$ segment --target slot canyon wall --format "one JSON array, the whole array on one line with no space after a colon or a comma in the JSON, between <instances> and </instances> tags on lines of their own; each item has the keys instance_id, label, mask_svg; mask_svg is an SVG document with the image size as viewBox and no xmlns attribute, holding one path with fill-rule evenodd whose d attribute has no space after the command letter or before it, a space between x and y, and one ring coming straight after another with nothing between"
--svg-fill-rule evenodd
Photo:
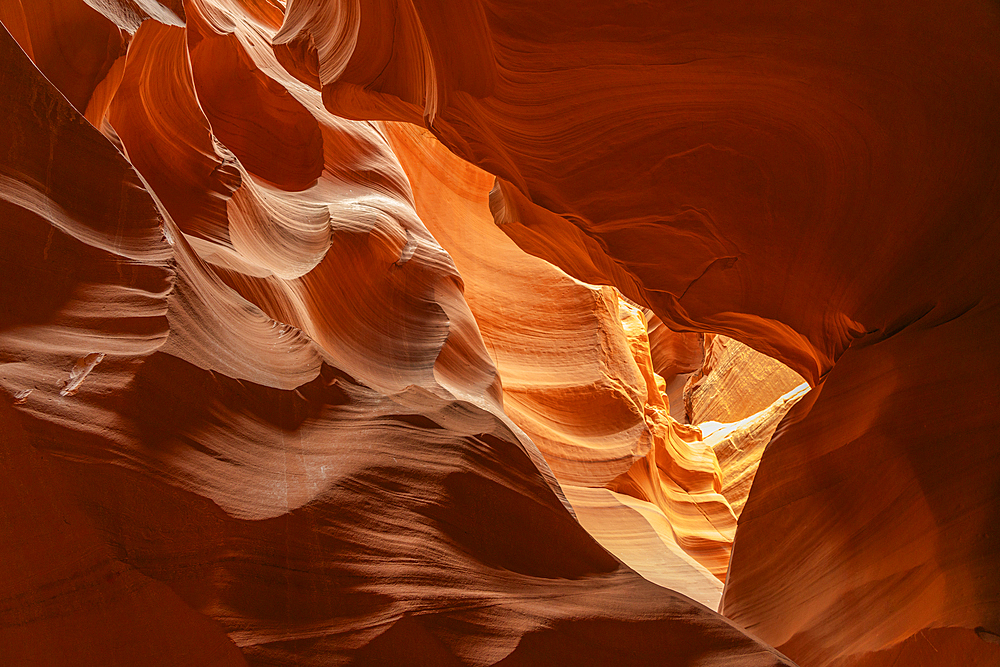
<instances>
[{"instance_id":1,"label":"slot canyon wall","mask_svg":"<svg viewBox=\"0 0 1000 667\"><path fill-rule=\"evenodd\" d=\"M10 665L783 665L853 667L1000 665L1000 446L1000 277L1000 7L993 1L667 3L474 0L0 0L1 209L0 298L0 653Z\"/></svg>"}]
</instances>

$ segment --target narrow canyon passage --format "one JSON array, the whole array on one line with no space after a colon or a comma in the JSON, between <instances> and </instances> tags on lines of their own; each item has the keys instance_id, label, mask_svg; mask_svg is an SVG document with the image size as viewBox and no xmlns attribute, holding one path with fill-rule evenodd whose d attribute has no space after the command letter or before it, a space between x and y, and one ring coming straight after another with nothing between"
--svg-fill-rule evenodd
<instances>
[{"instance_id":1,"label":"narrow canyon passage","mask_svg":"<svg viewBox=\"0 0 1000 667\"><path fill-rule=\"evenodd\" d=\"M0 0L0 277L0 664L99 667L200 665L607 666L985 667L1000 664L999 454L1000 300L1000 9L994 1L915 2L640 3L497 0Z\"/></svg>"},{"instance_id":2,"label":"narrow canyon passage","mask_svg":"<svg viewBox=\"0 0 1000 667\"><path fill-rule=\"evenodd\" d=\"M495 178L452 155L429 133L409 124L387 123L386 128L394 152L409 177L419 217L454 260L464 283L464 293L503 383L504 411L537 445L583 525L604 546L647 579L683 593L713 609L718 608L739 512L745 502L760 455L781 418L809 387L794 371L729 338L670 332L650 311L644 311L611 288L582 284L545 261L525 253L496 227L488 203Z\"/></svg>"}]
</instances>

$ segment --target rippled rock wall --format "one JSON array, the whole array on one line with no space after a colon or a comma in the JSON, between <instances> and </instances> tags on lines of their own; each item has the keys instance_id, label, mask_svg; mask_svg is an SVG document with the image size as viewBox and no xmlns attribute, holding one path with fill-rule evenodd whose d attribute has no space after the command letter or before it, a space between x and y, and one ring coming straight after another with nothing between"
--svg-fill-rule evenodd
<instances>
[{"instance_id":1,"label":"rippled rock wall","mask_svg":"<svg viewBox=\"0 0 1000 667\"><path fill-rule=\"evenodd\" d=\"M1000 12L995 3L781 2L674 5L486 0L6 0L0 4L2 264L0 347L3 433L0 645L16 664L142 665L211 664L792 664L808 667L997 662L1000 459L996 446L1000 360L989 344L1000 337L1000 115ZM727 337L791 369L766 397L719 376L710 335ZM708 603L725 577L720 614L666 587ZM422 126L466 164L400 122Z\"/></svg>"}]
</instances>

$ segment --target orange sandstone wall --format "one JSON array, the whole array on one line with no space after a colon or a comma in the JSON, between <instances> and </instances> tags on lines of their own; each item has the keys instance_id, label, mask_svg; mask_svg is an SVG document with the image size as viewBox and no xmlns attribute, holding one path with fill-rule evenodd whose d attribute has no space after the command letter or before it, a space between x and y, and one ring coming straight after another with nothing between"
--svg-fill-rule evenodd
<instances>
[{"instance_id":1,"label":"orange sandstone wall","mask_svg":"<svg viewBox=\"0 0 1000 667\"><path fill-rule=\"evenodd\" d=\"M696 429L676 423L668 415L663 379L653 373L644 315L618 298L613 288L586 285L521 250L494 225L487 200L494 178L451 154L426 131L404 124L386 123L390 141L410 179L419 216L454 259L464 282L465 294L502 379L505 411L539 448L585 527L613 552L645 576L716 608L721 588L725 575L736 518L720 493L721 472L713 454Z\"/></svg>"},{"instance_id":2,"label":"orange sandstone wall","mask_svg":"<svg viewBox=\"0 0 1000 667\"><path fill-rule=\"evenodd\" d=\"M271 46L284 18L281 3L258 0L163 2L122 0L87 4L62 0L49 8L27 2L4 2L0 38L0 192L3 289L0 293L0 509L0 655L15 665L454 665L649 664L666 656L675 664L792 664L734 623L686 597L643 579L601 547L577 522L537 447L502 412L500 382L466 301L454 262L431 236L415 212L408 181L380 127L342 119L325 110L320 93L288 75Z\"/></svg>"},{"instance_id":3,"label":"orange sandstone wall","mask_svg":"<svg viewBox=\"0 0 1000 667\"><path fill-rule=\"evenodd\" d=\"M988 343L1000 337L1000 115L1000 11L994 2L800 2L677 4L415 0L7 0L0 3L3 110L0 199L5 210L0 385L6 391L2 547L14 565L0 578L0 648L16 661L46 664L176 664L196 655L202 664L539 664L570 663L787 664L767 643L808 667L877 665L938 659L960 665L997 663L1000 465L995 436L1000 404L1000 357ZM611 284L675 332L722 334L778 359L815 386L776 425L750 490L722 476L720 502L743 505L722 603L724 618L636 576L583 531L536 445L502 412L503 385L462 289L461 271L428 231L384 129L368 120L406 121L426 126L453 152L499 178L488 201L495 221L519 246L588 284ZM599 512L623 504L653 527L665 478L643 450L611 428L598 476L639 455L611 489L584 485L569 493L585 525L611 525ZM664 422L646 412L656 359L636 361L639 310L623 309L630 357L612 354L643 412L639 430Z\"/></svg>"},{"instance_id":4,"label":"orange sandstone wall","mask_svg":"<svg viewBox=\"0 0 1000 667\"><path fill-rule=\"evenodd\" d=\"M764 455L741 519L723 603L724 612L806 665L824 665L840 660L877 661L909 640L949 627L966 629L949 635L959 661L997 648L982 639L1000 633L995 557L1000 547L994 528L1000 476L995 439L1000 355L975 343L997 338L1000 291L995 270L1000 256L1000 86L1000 10L993 2L797 2L685 4L518 2L514 0L360 2L355 13L334 0L292 2L274 48L299 77L321 89L326 107L348 117L404 120L428 126L452 151L500 177L491 203L497 223L522 247L589 283L611 283L675 330L723 333L782 361L817 387L790 411Z\"/></svg>"}]
</instances>

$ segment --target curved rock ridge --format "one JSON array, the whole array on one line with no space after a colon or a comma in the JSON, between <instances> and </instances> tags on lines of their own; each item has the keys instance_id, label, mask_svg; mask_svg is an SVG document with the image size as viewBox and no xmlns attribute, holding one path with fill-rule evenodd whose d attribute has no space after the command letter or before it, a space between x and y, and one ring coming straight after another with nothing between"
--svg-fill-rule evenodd
<instances>
[{"instance_id":1,"label":"curved rock ridge","mask_svg":"<svg viewBox=\"0 0 1000 667\"><path fill-rule=\"evenodd\" d=\"M711 570L720 580L724 580L728 566L731 546L736 527L736 517L721 491L721 472L718 460L712 449L703 442L701 430L675 422L669 415L664 382L653 371L645 320L641 310L622 301L622 322L634 358L639 368L647 389L645 415L650 428L653 444L648 455L634 464L629 471L612 482L608 488L654 503L667 514L678 542L686 551Z\"/></svg>"},{"instance_id":2,"label":"curved rock ridge","mask_svg":"<svg viewBox=\"0 0 1000 667\"><path fill-rule=\"evenodd\" d=\"M153 19L166 25L183 26L186 18L185 13L185 0L82 0L127 32L134 33L141 24L148 19ZM264 0L264 4L272 3L274 0Z\"/></svg>"},{"instance_id":3,"label":"curved rock ridge","mask_svg":"<svg viewBox=\"0 0 1000 667\"><path fill-rule=\"evenodd\" d=\"M491 202L496 221L517 244L589 284L612 284L675 331L727 335L784 363L817 388L790 410L761 460L736 538L722 609L805 665L880 659L939 628L965 628L949 637L968 656L993 648L981 638L1000 634L995 572L986 555L998 552L992 512L1000 500L1000 463L995 454L997 354L977 352L972 332L991 340L1000 324L1000 286L994 269L1000 260L1000 87L1000 8L990 2L910 3L771 2L764 4L537 3L514 0L467 2L295 0L274 47L295 75L321 89L327 109L347 117L403 120L427 126L450 150L499 177Z\"/></svg>"},{"instance_id":4,"label":"curved rock ridge","mask_svg":"<svg viewBox=\"0 0 1000 667\"><path fill-rule=\"evenodd\" d=\"M340 120L323 109L318 94L285 74L271 52L267 26L254 14L209 4L188 3L186 30L146 21L137 32L126 63L124 83L109 109L108 120L126 153L157 193L199 254L228 285L276 319L302 330L318 343L336 366L372 385L398 392L411 384L433 387L451 382L451 373L462 376L449 388L494 403L494 370L478 338L449 258L430 237L407 202L407 183L382 136L370 124ZM335 286L344 274L366 278L347 289ZM405 336L385 321L385 312L415 335Z\"/></svg>"},{"instance_id":5,"label":"curved rock ridge","mask_svg":"<svg viewBox=\"0 0 1000 667\"><path fill-rule=\"evenodd\" d=\"M408 181L381 127L344 120L324 110L319 93L288 76L271 49L282 7L269 1L185 2L182 26L143 21L85 104L54 87L59 78L39 71L6 30L0 31L0 109L7 121L0 160L5 289L0 324L0 417L3 427L0 546L8 566L0 577L0 650L9 661L45 665L452 665L649 664L668 656L672 664L792 665L790 661L725 618L687 597L646 581L603 549L578 523L534 443L503 414L498 378L465 298L455 264L418 219ZM117 11L173 6L139 0L100 4L117 21Z\"/></svg>"},{"instance_id":6,"label":"curved rock ridge","mask_svg":"<svg viewBox=\"0 0 1000 667\"><path fill-rule=\"evenodd\" d=\"M669 416L663 380L653 372L644 313L620 300L614 289L583 284L544 261L524 253L493 224L488 199L494 178L448 152L430 133L410 125L386 123L387 135L409 178L420 217L454 259L463 279L466 297L503 381L504 410L539 448L586 528L614 553L657 583L664 583L715 608L722 587L705 575L724 580L736 518L721 494L721 472L713 454L696 429L676 423ZM621 530L614 517L632 521L633 530ZM621 493L596 492L604 487Z\"/></svg>"},{"instance_id":7,"label":"curved rock ridge","mask_svg":"<svg viewBox=\"0 0 1000 667\"><path fill-rule=\"evenodd\" d=\"M980 307L943 325L916 323L885 342L854 348L843 356L818 391L814 390L791 409L764 453L742 514L723 602L723 611L781 646L803 664L825 665L850 656L860 665L868 653L875 664L911 638L941 628L989 629L997 626L995 559L997 535L985 529L996 519L998 453L988 443L1000 402L995 380L1000 369L998 360L966 355L975 340L991 339L1000 333L998 306ZM982 654L1000 657L1000 646L988 645L973 632L963 632L951 637L956 664ZM794 581L782 598L802 613L794 619L776 611L772 597L763 590ZM860 617L873 621L865 625L822 626L823 619ZM940 415L960 415L945 432L941 433ZM778 556L793 547L797 558Z\"/></svg>"}]
</instances>

